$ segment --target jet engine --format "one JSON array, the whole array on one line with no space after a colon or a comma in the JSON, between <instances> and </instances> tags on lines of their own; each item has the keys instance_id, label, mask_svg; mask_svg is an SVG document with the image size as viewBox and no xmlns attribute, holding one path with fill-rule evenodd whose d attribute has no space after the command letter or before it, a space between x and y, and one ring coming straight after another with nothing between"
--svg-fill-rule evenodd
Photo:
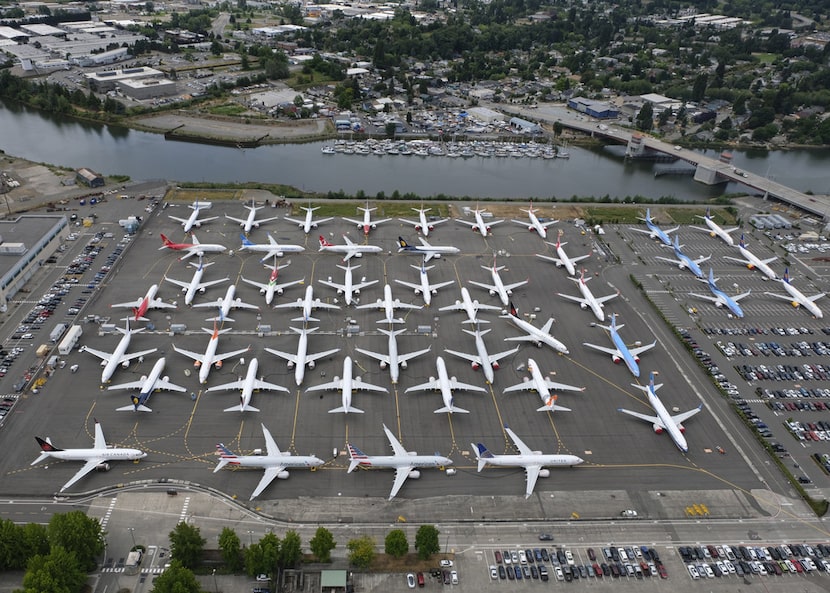
<instances>
[{"instance_id":1,"label":"jet engine","mask_svg":"<svg viewBox=\"0 0 830 593\"><path fill-rule=\"evenodd\" d=\"M679 430L681 433L685 433L685 427L681 424L677 424L677 426Z\"/></svg>"},{"instance_id":2,"label":"jet engine","mask_svg":"<svg viewBox=\"0 0 830 593\"><path fill-rule=\"evenodd\" d=\"M529 225L527 228L527 230L531 232L535 231L535 229L534 227Z\"/></svg>"},{"instance_id":3,"label":"jet engine","mask_svg":"<svg viewBox=\"0 0 830 593\"><path fill-rule=\"evenodd\" d=\"M98 464L96 467L96 471L102 472L106 472L110 470L110 466L109 463L103 462L105 463Z\"/></svg>"},{"instance_id":4,"label":"jet engine","mask_svg":"<svg viewBox=\"0 0 830 593\"><path fill-rule=\"evenodd\" d=\"M400 366L402 369L406 369L408 365L409 364L405 361L401 361L403 362L400 362Z\"/></svg>"},{"instance_id":5,"label":"jet engine","mask_svg":"<svg viewBox=\"0 0 830 593\"><path fill-rule=\"evenodd\" d=\"M219 360L214 363L215 368L220 369L221 369L223 365L223 361Z\"/></svg>"},{"instance_id":6,"label":"jet engine","mask_svg":"<svg viewBox=\"0 0 830 593\"><path fill-rule=\"evenodd\" d=\"M656 424L653 424L653 429L656 434L662 434L664 431L664 429L660 426Z\"/></svg>"},{"instance_id":7,"label":"jet engine","mask_svg":"<svg viewBox=\"0 0 830 593\"><path fill-rule=\"evenodd\" d=\"M474 370L478 370L479 369L481 365L480 364L476 362L472 362L471 365Z\"/></svg>"},{"instance_id":8,"label":"jet engine","mask_svg":"<svg viewBox=\"0 0 830 593\"><path fill-rule=\"evenodd\" d=\"M494 370L498 370L499 369L499 365L498 362L494 362L493 364L492 362L492 367Z\"/></svg>"},{"instance_id":9,"label":"jet engine","mask_svg":"<svg viewBox=\"0 0 830 593\"><path fill-rule=\"evenodd\" d=\"M293 369L295 365L295 363L294 362L289 360L287 363L287 368L289 369ZM311 364L310 362L309 364Z\"/></svg>"},{"instance_id":10,"label":"jet engine","mask_svg":"<svg viewBox=\"0 0 830 593\"><path fill-rule=\"evenodd\" d=\"M308 362L308 368L310 369L314 369L316 364L314 360Z\"/></svg>"},{"instance_id":11,"label":"jet engine","mask_svg":"<svg viewBox=\"0 0 830 593\"><path fill-rule=\"evenodd\" d=\"M615 364L619 364L622 360L621 357L614 355L613 357L612 355L612 360Z\"/></svg>"},{"instance_id":12,"label":"jet engine","mask_svg":"<svg viewBox=\"0 0 830 593\"><path fill-rule=\"evenodd\" d=\"M489 292L490 296L495 296L497 294L495 290L490 290Z\"/></svg>"},{"instance_id":13,"label":"jet engine","mask_svg":"<svg viewBox=\"0 0 830 593\"><path fill-rule=\"evenodd\" d=\"M276 477L279 479L288 479L289 477L289 473L287 470L283 470L278 473Z\"/></svg>"},{"instance_id":14,"label":"jet engine","mask_svg":"<svg viewBox=\"0 0 830 593\"><path fill-rule=\"evenodd\" d=\"M130 360L126 360L121 363L121 367L124 368L128 368L130 364Z\"/></svg>"},{"instance_id":15,"label":"jet engine","mask_svg":"<svg viewBox=\"0 0 830 593\"><path fill-rule=\"evenodd\" d=\"M408 477L412 479L416 479L420 478L420 474L421 475L419 470L414 470L414 469L409 472L409 473Z\"/></svg>"},{"instance_id":16,"label":"jet engine","mask_svg":"<svg viewBox=\"0 0 830 593\"><path fill-rule=\"evenodd\" d=\"M202 363L200 360L196 360L195 362L194 360L194 367L196 368L200 368Z\"/></svg>"},{"instance_id":17,"label":"jet engine","mask_svg":"<svg viewBox=\"0 0 830 593\"><path fill-rule=\"evenodd\" d=\"M539 472L539 477L546 478L548 478L550 475L550 470L545 468L546 469L541 469Z\"/></svg>"}]
</instances>

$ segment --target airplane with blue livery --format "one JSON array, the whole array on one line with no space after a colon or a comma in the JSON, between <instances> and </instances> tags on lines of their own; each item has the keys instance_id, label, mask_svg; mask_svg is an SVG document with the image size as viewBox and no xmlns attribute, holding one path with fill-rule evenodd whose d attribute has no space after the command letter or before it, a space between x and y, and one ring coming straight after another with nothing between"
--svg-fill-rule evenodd
<instances>
[{"instance_id":1,"label":"airplane with blue livery","mask_svg":"<svg viewBox=\"0 0 830 593\"><path fill-rule=\"evenodd\" d=\"M722 290L717 287L716 283L717 279L714 278L713 271L710 267L708 281L708 285L713 296L699 294L693 292L689 294L691 296L712 302L717 308L727 307L732 314L738 318L743 318L744 314L738 302L739 301L749 295L751 291L732 297L728 295Z\"/></svg>"}]
</instances>

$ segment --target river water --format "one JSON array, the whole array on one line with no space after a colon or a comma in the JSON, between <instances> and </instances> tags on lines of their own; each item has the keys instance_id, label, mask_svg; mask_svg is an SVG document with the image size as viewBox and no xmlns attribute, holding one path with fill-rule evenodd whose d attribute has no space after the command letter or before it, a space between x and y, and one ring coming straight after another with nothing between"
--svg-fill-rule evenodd
<instances>
[{"instance_id":1,"label":"river water","mask_svg":"<svg viewBox=\"0 0 830 593\"><path fill-rule=\"evenodd\" d=\"M725 192L740 191L739 186L710 187L694 182L690 176L654 176L654 163L625 161L607 151L568 147L570 159L490 158L449 159L445 157L329 155L321 154L322 143L264 146L253 149L229 148L165 140L161 135L71 120L0 102L0 150L33 161L75 168L87 167L104 174L125 174L134 180L165 179L186 182L240 183L249 181L287 184L308 192L342 191L353 194L361 190L371 197L382 191L389 195L395 191L423 196L444 195L490 198L528 198L569 200L572 196L621 198L639 195L654 200L666 195L682 200L701 200ZM733 152L735 166L765 176L802 191L830 193L830 178L827 174L830 150L812 150L765 152Z\"/></svg>"}]
</instances>

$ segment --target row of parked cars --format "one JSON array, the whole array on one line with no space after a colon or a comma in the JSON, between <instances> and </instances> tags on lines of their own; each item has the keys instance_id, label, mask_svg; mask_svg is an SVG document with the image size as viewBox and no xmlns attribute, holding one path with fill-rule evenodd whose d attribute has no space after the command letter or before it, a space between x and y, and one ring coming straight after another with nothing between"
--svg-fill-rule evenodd
<instances>
[{"instance_id":1,"label":"row of parked cars","mask_svg":"<svg viewBox=\"0 0 830 593\"><path fill-rule=\"evenodd\" d=\"M802 327L797 328L793 327L783 327L778 326L767 328L743 327L730 328L728 327L707 327L702 330L708 335L775 335L784 336L807 335L812 335L816 332L812 328ZM821 331L827 335L830 335L830 328L822 328Z\"/></svg>"},{"instance_id":2,"label":"row of parked cars","mask_svg":"<svg viewBox=\"0 0 830 593\"><path fill-rule=\"evenodd\" d=\"M761 576L819 572L830 572L830 546L823 544L795 544L763 547L755 546L680 546L678 550L687 567L691 579L727 577L733 575L740 577L755 575Z\"/></svg>"}]
</instances>

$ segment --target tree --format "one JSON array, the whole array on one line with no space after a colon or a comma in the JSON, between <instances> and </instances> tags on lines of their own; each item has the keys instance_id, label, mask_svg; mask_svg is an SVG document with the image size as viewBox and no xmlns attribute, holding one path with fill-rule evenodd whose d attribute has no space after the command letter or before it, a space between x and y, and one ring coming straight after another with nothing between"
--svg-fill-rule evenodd
<instances>
[{"instance_id":1,"label":"tree","mask_svg":"<svg viewBox=\"0 0 830 593\"><path fill-rule=\"evenodd\" d=\"M282 567L295 567L301 559L302 555L301 539L298 533L293 530L289 530L285 535L282 541L280 551L280 563Z\"/></svg>"},{"instance_id":2,"label":"tree","mask_svg":"<svg viewBox=\"0 0 830 593\"><path fill-rule=\"evenodd\" d=\"M46 591L53 593L74 593L82 590L86 579L86 572L81 566L76 555L60 545L54 545L48 555L35 555L29 562L23 580L23 593L38 593Z\"/></svg>"},{"instance_id":3,"label":"tree","mask_svg":"<svg viewBox=\"0 0 830 593\"><path fill-rule=\"evenodd\" d=\"M241 543L239 538L235 531L230 528L224 527L218 538L218 543L222 554L223 560L230 571L234 572L238 572L242 567Z\"/></svg>"},{"instance_id":4,"label":"tree","mask_svg":"<svg viewBox=\"0 0 830 593\"><path fill-rule=\"evenodd\" d=\"M708 81L708 76L705 74L701 74L696 77L694 82L691 97L693 101L699 102L703 100L705 96L705 92L707 87Z\"/></svg>"},{"instance_id":5,"label":"tree","mask_svg":"<svg viewBox=\"0 0 830 593\"><path fill-rule=\"evenodd\" d=\"M179 522L169 536L171 547L171 555L181 562L182 566L186 568L194 568L200 563L201 557L206 540L202 538L198 527L192 526L185 522Z\"/></svg>"},{"instance_id":6,"label":"tree","mask_svg":"<svg viewBox=\"0 0 830 593\"><path fill-rule=\"evenodd\" d=\"M169 566L159 576L155 578L151 593L203 593L202 589L193 572L183 566L179 559L174 557Z\"/></svg>"},{"instance_id":7,"label":"tree","mask_svg":"<svg viewBox=\"0 0 830 593\"><path fill-rule=\"evenodd\" d=\"M276 574L280 566L280 553L281 543L279 538L274 533L268 533L256 543L252 545L246 550L245 559L245 572L251 576L262 573L271 574Z\"/></svg>"},{"instance_id":8,"label":"tree","mask_svg":"<svg viewBox=\"0 0 830 593\"><path fill-rule=\"evenodd\" d=\"M431 555L440 551L439 537L439 533L436 527L432 525L422 525L416 533L415 546L419 558L424 560L428 559Z\"/></svg>"},{"instance_id":9,"label":"tree","mask_svg":"<svg viewBox=\"0 0 830 593\"><path fill-rule=\"evenodd\" d=\"M369 535L349 540L346 548L350 551L348 556L350 563L361 569L365 569L369 567L374 559L376 554L374 540Z\"/></svg>"},{"instance_id":10,"label":"tree","mask_svg":"<svg viewBox=\"0 0 830 593\"><path fill-rule=\"evenodd\" d=\"M385 553L396 558L402 557L408 553L409 549L409 544L405 532L400 529L394 529L388 533L385 539Z\"/></svg>"},{"instance_id":11,"label":"tree","mask_svg":"<svg viewBox=\"0 0 830 593\"><path fill-rule=\"evenodd\" d=\"M331 552L336 546L332 533L327 529L323 527L318 527L313 538L310 540L309 545L311 551L320 562L331 562Z\"/></svg>"},{"instance_id":12,"label":"tree","mask_svg":"<svg viewBox=\"0 0 830 593\"><path fill-rule=\"evenodd\" d=\"M636 118L636 125L639 130L646 131L650 131L653 126L653 108L651 102L646 102L640 110Z\"/></svg>"},{"instance_id":13,"label":"tree","mask_svg":"<svg viewBox=\"0 0 830 593\"><path fill-rule=\"evenodd\" d=\"M47 527L47 533L50 549L61 547L74 553L80 568L85 571L93 571L96 566L96 557L101 555L104 549L104 540L100 523L97 519L88 517L83 511L71 511L73 512L56 514L51 518Z\"/></svg>"}]
</instances>

